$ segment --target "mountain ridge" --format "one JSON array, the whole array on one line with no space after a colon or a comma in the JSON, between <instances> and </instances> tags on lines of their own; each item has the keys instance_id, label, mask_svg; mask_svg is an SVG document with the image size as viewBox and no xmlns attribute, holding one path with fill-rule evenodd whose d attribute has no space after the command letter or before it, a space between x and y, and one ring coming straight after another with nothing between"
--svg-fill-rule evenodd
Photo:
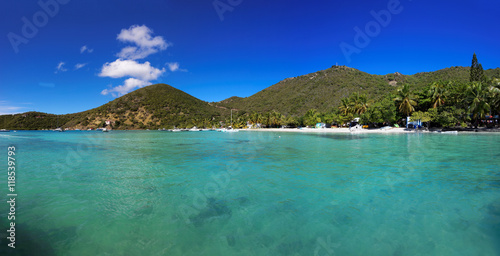
<instances>
[{"instance_id":1,"label":"mountain ridge","mask_svg":"<svg viewBox=\"0 0 500 256\"><path fill-rule=\"evenodd\" d=\"M302 115L310 109L316 109L320 111L329 111L340 104L340 99L348 96L354 92L364 93L370 98L376 100L389 92L395 92L398 86L404 83L412 84L414 89L419 90L435 81L442 80L451 80L461 83L469 82L469 67L451 67L429 72L422 72L411 75L404 75L398 72L382 75L374 75L352 68L344 66L332 66L331 68L300 76L287 78L248 97L243 98L234 96L216 103L229 108L242 109L248 112L262 112L277 111L284 114L297 116ZM500 77L500 68L485 70L485 75ZM293 91L293 94L288 91Z\"/></svg>"},{"instance_id":2,"label":"mountain ridge","mask_svg":"<svg viewBox=\"0 0 500 256\"><path fill-rule=\"evenodd\" d=\"M113 128L124 129L138 129L170 127L188 127L196 125L210 126L217 126L222 122L227 122L232 108L237 116L255 112L264 113L274 111L290 116L301 116L311 109L315 109L321 112L327 112L336 109L342 98L347 97L354 92L365 94L375 102L386 94L395 92L400 85L406 83L411 84L413 90L421 90L438 80L451 80L457 83L465 83L469 81L469 67L451 67L430 72L422 72L411 75L404 75L397 72L384 75L373 75L354 68L336 65L327 69L295 77L286 78L248 97L233 96L218 102L206 102L166 84L154 84L136 90L113 100L101 106L77 113L62 115L56 115L37 112L28 112L20 114L0 116L0 128L9 129L50 129L58 126L82 129L104 127L106 121L111 120ZM489 77L500 77L500 68L484 70L485 75Z\"/></svg>"}]
</instances>

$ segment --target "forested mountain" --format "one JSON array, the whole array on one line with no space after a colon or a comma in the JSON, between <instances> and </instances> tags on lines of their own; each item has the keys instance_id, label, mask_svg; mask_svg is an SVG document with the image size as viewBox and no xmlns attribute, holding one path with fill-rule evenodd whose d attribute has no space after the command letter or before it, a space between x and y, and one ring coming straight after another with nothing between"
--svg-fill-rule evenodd
<instances>
[{"instance_id":1,"label":"forested mountain","mask_svg":"<svg viewBox=\"0 0 500 256\"><path fill-rule=\"evenodd\" d=\"M395 92L399 86L404 83L410 84L414 90L418 90L436 81L453 81L459 83L465 83L469 81L469 67L453 67L431 72L425 72L412 75L404 75L397 72L385 75L372 75L353 68L342 66L334 66L325 70L293 78L288 78L257 93L247 98L231 97L216 104L230 108L239 109L249 112L263 112L276 111L288 115L301 116L311 109L315 109L321 112L330 111L340 105L341 99L347 97L354 92L367 95L369 99L376 100L391 92ZM500 68L485 70L486 77L500 77Z\"/></svg>"},{"instance_id":2,"label":"forested mountain","mask_svg":"<svg viewBox=\"0 0 500 256\"><path fill-rule=\"evenodd\" d=\"M338 111L342 100L354 95L367 98L367 103L374 103L388 100L388 95L396 94L398 89L404 84L409 84L414 92L420 92L423 98L433 82L442 81L452 81L456 88L468 83L470 78L470 67L453 67L431 72L425 72L412 75L404 75L397 72L385 75L374 75L344 66L334 66L328 69L305 75L286 79L259 92L247 98L232 97L220 102L208 103L166 84L156 84L139 89L94 109L78 113L62 115L57 115L35 112L0 116L0 129L52 129L58 127L78 129L105 127L108 119L114 129L149 129L199 126L208 127L218 126L223 122L228 123L231 108L242 126L250 114L262 114L275 113L296 119L292 122L299 123L297 118L301 117L313 109L320 113L332 113ZM500 78L500 68L484 70L485 79ZM427 106L424 100L420 107Z\"/></svg>"}]
</instances>

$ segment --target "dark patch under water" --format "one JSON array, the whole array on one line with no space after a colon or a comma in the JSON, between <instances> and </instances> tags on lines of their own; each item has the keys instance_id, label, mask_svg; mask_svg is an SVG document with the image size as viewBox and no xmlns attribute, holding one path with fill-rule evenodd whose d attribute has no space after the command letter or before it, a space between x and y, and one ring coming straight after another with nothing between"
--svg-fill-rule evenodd
<instances>
[{"instance_id":1,"label":"dark patch under water","mask_svg":"<svg viewBox=\"0 0 500 256\"><path fill-rule=\"evenodd\" d=\"M231 209L227 205L226 201L222 200L217 200L214 198L208 198L206 207L197 214L189 218L192 223L197 227L199 227L214 220L219 219L226 219L231 217L232 213Z\"/></svg>"},{"instance_id":2,"label":"dark patch under water","mask_svg":"<svg viewBox=\"0 0 500 256\"><path fill-rule=\"evenodd\" d=\"M46 231L38 229L34 229L24 224L19 224L15 226L16 228L16 248L14 249L7 246L8 240L6 239L2 239L0 251L0 255L25 256L39 255L50 256L57 255L52 245L56 244L70 244L77 238L77 227L75 226L56 228L50 229ZM0 234L6 234L4 231Z\"/></svg>"},{"instance_id":3,"label":"dark patch under water","mask_svg":"<svg viewBox=\"0 0 500 256\"><path fill-rule=\"evenodd\" d=\"M178 144L173 145L175 146L179 146L183 147L186 146L193 146L202 144L200 143L180 143Z\"/></svg>"},{"instance_id":4,"label":"dark patch under water","mask_svg":"<svg viewBox=\"0 0 500 256\"><path fill-rule=\"evenodd\" d=\"M481 224L481 226L485 233L486 234L491 237L495 244L496 250L500 256L500 199L498 199L491 203L486 207L485 216Z\"/></svg>"},{"instance_id":5,"label":"dark patch under water","mask_svg":"<svg viewBox=\"0 0 500 256\"><path fill-rule=\"evenodd\" d=\"M142 217L146 215L150 215L153 212L154 208L152 204L150 203L148 203L140 207L135 210L134 211L134 217Z\"/></svg>"},{"instance_id":6,"label":"dark patch under water","mask_svg":"<svg viewBox=\"0 0 500 256\"><path fill-rule=\"evenodd\" d=\"M236 244L236 240L234 235L230 235L226 236L226 239L229 246L234 247Z\"/></svg>"},{"instance_id":7,"label":"dark patch under water","mask_svg":"<svg viewBox=\"0 0 500 256\"><path fill-rule=\"evenodd\" d=\"M251 141L249 140L228 140L227 143L235 144L248 143Z\"/></svg>"},{"instance_id":8,"label":"dark patch under water","mask_svg":"<svg viewBox=\"0 0 500 256\"><path fill-rule=\"evenodd\" d=\"M308 136L325 138L329 139L338 140L361 140L366 138L367 137L356 135L357 136L349 135L330 134L307 134Z\"/></svg>"},{"instance_id":9,"label":"dark patch under water","mask_svg":"<svg viewBox=\"0 0 500 256\"><path fill-rule=\"evenodd\" d=\"M239 197L234 200L236 201L241 205L246 205L250 202L249 201L248 197Z\"/></svg>"}]
</instances>

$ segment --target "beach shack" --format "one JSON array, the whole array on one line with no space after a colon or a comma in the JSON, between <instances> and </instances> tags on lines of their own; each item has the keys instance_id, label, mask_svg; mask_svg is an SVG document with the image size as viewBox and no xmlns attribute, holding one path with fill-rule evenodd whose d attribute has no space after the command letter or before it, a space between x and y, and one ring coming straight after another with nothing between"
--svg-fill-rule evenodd
<instances>
[{"instance_id":1,"label":"beach shack","mask_svg":"<svg viewBox=\"0 0 500 256\"><path fill-rule=\"evenodd\" d=\"M323 129L326 128L326 124L324 123L317 123L315 127L315 128L319 129Z\"/></svg>"},{"instance_id":2,"label":"beach shack","mask_svg":"<svg viewBox=\"0 0 500 256\"><path fill-rule=\"evenodd\" d=\"M418 119L414 120L412 120L409 118L408 117L408 122L406 124L406 128L420 128L424 127L422 125L422 120Z\"/></svg>"},{"instance_id":3,"label":"beach shack","mask_svg":"<svg viewBox=\"0 0 500 256\"><path fill-rule=\"evenodd\" d=\"M407 128L419 128L423 127L422 124L422 123L420 119L416 120L414 120L407 123Z\"/></svg>"}]
</instances>

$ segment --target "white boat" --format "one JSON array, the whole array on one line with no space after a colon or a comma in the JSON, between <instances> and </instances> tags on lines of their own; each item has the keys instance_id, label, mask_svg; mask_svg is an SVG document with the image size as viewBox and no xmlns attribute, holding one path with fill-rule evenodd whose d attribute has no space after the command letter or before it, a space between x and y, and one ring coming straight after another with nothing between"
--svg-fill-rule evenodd
<instances>
[{"instance_id":1,"label":"white boat","mask_svg":"<svg viewBox=\"0 0 500 256\"><path fill-rule=\"evenodd\" d=\"M233 129L232 127L228 127L228 128L222 130L222 132L239 132L239 130L237 129Z\"/></svg>"},{"instance_id":2,"label":"white boat","mask_svg":"<svg viewBox=\"0 0 500 256\"><path fill-rule=\"evenodd\" d=\"M219 131L226 132L239 132L239 130L237 129L233 129L232 126L232 108L231 111L231 126L227 127L229 128L224 128Z\"/></svg>"},{"instance_id":3,"label":"white boat","mask_svg":"<svg viewBox=\"0 0 500 256\"><path fill-rule=\"evenodd\" d=\"M458 134L458 131L440 131L440 133L451 134Z\"/></svg>"},{"instance_id":4,"label":"white boat","mask_svg":"<svg viewBox=\"0 0 500 256\"><path fill-rule=\"evenodd\" d=\"M1 128L0 132L10 132L10 130L2 129Z\"/></svg>"},{"instance_id":5,"label":"white boat","mask_svg":"<svg viewBox=\"0 0 500 256\"><path fill-rule=\"evenodd\" d=\"M174 126L174 129L168 131L175 132L181 132L182 130Z\"/></svg>"},{"instance_id":6,"label":"white boat","mask_svg":"<svg viewBox=\"0 0 500 256\"><path fill-rule=\"evenodd\" d=\"M102 131L105 132L109 132L110 130L106 128L103 128Z\"/></svg>"},{"instance_id":7,"label":"white boat","mask_svg":"<svg viewBox=\"0 0 500 256\"><path fill-rule=\"evenodd\" d=\"M63 132L65 131L61 128L57 128L53 130L59 132Z\"/></svg>"},{"instance_id":8,"label":"white boat","mask_svg":"<svg viewBox=\"0 0 500 256\"><path fill-rule=\"evenodd\" d=\"M199 130L196 126L192 128L187 131L196 132L200 131L200 128Z\"/></svg>"}]
</instances>

